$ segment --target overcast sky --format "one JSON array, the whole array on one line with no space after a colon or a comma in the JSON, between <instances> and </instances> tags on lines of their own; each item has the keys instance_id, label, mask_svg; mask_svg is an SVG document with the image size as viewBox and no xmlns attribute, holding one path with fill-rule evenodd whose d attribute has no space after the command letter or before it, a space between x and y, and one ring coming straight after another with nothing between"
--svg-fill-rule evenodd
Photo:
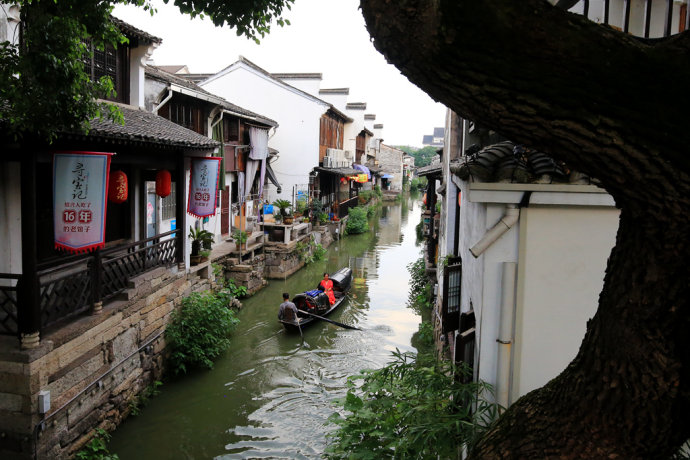
<instances>
[{"instance_id":1,"label":"overcast sky","mask_svg":"<svg viewBox=\"0 0 690 460\"><path fill-rule=\"evenodd\" d=\"M403 76L376 51L365 28L363 17L358 8L359 0L296 0L292 10L285 12L284 17L290 20L291 25L283 27L274 26L270 35L261 40L261 44L236 35L235 31L226 27L217 29L209 20L191 19L172 5L166 5L160 0L154 0L158 11L153 17L141 8L117 5L114 12L115 16L163 40L152 56L156 65L187 65L192 73L217 72L235 61L241 55L268 71L274 73L306 72L323 74L322 88L350 88L349 102L367 102L367 112L375 114L377 123L384 123L383 138L388 145L408 145L421 147L423 134L432 134L433 128L444 125L445 107L435 102Z\"/></svg>"}]
</instances>

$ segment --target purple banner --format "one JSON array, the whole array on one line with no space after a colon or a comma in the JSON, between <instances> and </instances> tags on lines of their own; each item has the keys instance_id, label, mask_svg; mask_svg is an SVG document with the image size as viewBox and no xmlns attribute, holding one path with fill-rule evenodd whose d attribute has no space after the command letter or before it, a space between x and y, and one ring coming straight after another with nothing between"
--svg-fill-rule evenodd
<instances>
[{"instance_id":1,"label":"purple banner","mask_svg":"<svg viewBox=\"0 0 690 460\"><path fill-rule=\"evenodd\" d=\"M216 209L216 192L220 173L221 157L196 157L191 159L191 169L187 212L199 218L207 217L215 215Z\"/></svg>"}]
</instances>

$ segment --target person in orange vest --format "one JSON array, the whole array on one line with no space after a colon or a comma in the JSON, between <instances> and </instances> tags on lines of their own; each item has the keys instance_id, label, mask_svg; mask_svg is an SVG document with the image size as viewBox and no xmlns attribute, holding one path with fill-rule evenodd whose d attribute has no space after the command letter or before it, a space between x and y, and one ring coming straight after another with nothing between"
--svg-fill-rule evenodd
<instances>
[{"instance_id":1,"label":"person in orange vest","mask_svg":"<svg viewBox=\"0 0 690 460\"><path fill-rule=\"evenodd\" d=\"M324 272L324 279L319 283L319 288L322 289L327 296L331 305L335 304L335 297L333 291L333 282L329 278L329 274Z\"/></svg>"}]
</instances>

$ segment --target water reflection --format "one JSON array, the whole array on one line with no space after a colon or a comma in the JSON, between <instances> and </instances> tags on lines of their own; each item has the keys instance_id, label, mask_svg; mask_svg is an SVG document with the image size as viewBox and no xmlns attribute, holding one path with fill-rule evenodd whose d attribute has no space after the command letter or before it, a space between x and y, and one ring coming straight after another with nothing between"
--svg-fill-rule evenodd
<instances>
[{"instance_id":1,"label":"water reflection","mask_svg":"<svg viewBox=\"0 0 690 460\"><path fill-rule=\"evenodd\" d=\"M363 235L349 236L331 246L326 260L314 263L283 281L271 281L269 286L245 302L245 307L240 314L241 324L233 336L231 349L217 362L213 371L195 373L164 385L162 394L151 401L140 416L131 418L117 430L110 445L111 451L118 453L121 459L283 458L318 459L326 446L325 433L333 427L325 425L327 417L334 411L333 400L344 395L346 378L365 368L377 368L389 361L391 350L413 350L411 338L421 320L406 305L409 276L405 266L419 257L419 248L415 246L415 226L420 216L419 204L411 201L404 204L386 205L381 208L379 218L371 220L371 231ZM286 334L275 320L282 291L293 294L314 287L324 271L332 272L347 264L354 269L354 282L349 298L331 319L360 327L362 331L348 330L326 323L318 323L304 331L304 337Z\"/></svg>"}]
</instances>

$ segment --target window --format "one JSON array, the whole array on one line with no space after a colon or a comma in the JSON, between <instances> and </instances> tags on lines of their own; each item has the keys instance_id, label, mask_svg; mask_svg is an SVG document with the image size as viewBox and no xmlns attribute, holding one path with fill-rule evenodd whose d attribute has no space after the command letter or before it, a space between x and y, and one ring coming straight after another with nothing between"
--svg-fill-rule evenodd
<instances>
[{"instance_id":1,"label":"window","mask_svg":"<svg viewBox=\"0 0 690 460\"><path fill-rule=\"evenodd\" d=\"M176 193L175 182L171 182L171 193L166 197L162 198L161 206L162 214L162 220L175 219L176 217Z\"/></svg>"},{"instance_id":2,"label":"window","mask_svg":"<svg viewBox=\"0 0 690 460\"><path fill-rule=\"evenodd\" d=\"M455 342L455 349L454 358L455 362L458 366L462 363L466 364L472 372L468 375L457 376L466 383L471 381L473 377L472 374L474 370L475 332L475 328L476 322L473 310L460 314L460 332L457 336Z\"/></svg>"},{"instance_id":3,"label":"window","mask_svg":"<svg viewBox=\"0 0 690 460\"><path fill-rule=\"evenodd\" d=\"M125 87L126 79L122 77L126 72L125 52L124 49L120 50L108 44L101 50L94 46L90 39L84 42L87 48L87 52L83 59L85 71L90 77L92 81L96 81L105 76L110 77L116 92L115 96L108 99L118 102L126 102L128 98Z\"/></svg>"},{"instance_id":4,"label":"window","mask_svg":"<svg viewBox=\"0 0 690 460\"><path fill-rule=\"evenodd\" d=\"M443 328L443 333L458 330L459 326L462 270L462 263L460 258L450 259L444 271L442 314Z\"/></svg>"}]
</instances>

